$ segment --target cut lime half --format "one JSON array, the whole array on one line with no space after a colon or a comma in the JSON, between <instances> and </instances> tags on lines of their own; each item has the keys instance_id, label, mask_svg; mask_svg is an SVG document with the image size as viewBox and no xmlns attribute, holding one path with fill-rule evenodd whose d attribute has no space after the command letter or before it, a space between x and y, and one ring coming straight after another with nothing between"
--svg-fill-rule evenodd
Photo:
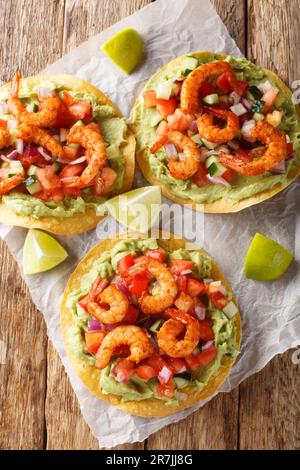
<instances>
[{"instance_id":1,"label":"cut lime half","mask_svg":"<svg viewBox=\"0 0 300 470\"><path fill-rule=\"evenodd\" d=\"M23 262L24 272L26 275L39 273L50 270L65 260L68 254L64 248L51 236L47 233L36 229L30 229L26 237L23 249Z\"/></svg>"},{"instance_id":2,"label":"cut lime half","mask_svg":"<svg viewBox=\"0 0 300 470\"><path fill-rule=\"evenodd\" d=\"M256 233L251 243L245 260L244 273L246 277L259 281L270 281L275 280L285 273L293 259L293 254L283 246L271 239L259 233Z\"/></svg>"},{"instance_id":3,"label":"cut lime half","mask_svg":"<svg viewBox=\"0 0 300 470\"><path fill-rule=\"evenodd\" d=\"M129 74L137 67L140 62L144 48L144 44L142 39L138 32L132 28L128 28L120 31L117 33L105 43L103 44L102 49L113 62L123 71L127 74Z\"/></svg>"},{"instance_id":4,"label":"cut lime half","mask_svg":"<svg viewBox=\"0 0 300 470\"><path fill-rule=\"evenodd\" d=\"M161 190L159 186L147 186L149 187L139 188L117 196L105 202L105 206L112 217L113 217L119 222L130 230L145 233L154 225L158 218L161 210Z\"/></svg>"}]
</instances>

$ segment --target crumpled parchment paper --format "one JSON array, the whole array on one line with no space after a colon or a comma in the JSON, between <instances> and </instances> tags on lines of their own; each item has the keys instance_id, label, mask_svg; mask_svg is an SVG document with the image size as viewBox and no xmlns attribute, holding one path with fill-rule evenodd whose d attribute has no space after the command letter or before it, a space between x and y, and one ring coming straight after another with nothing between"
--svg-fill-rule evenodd
<instances>
[{"instance_id":1,"label":"crumpled parchment paper","mask_svg":"<svg viewBox=\"0 0 300 470\"><path fill-rule=\"evenodd\" d=\"M262 369L274 356L300 344L300 268L299 264L300 250L300 211L297 203L300 199L300 184L297 182L281 194L268 201L233 215L205 215L204 220L203 247L211 254L227 276L238 299L241 308L243 324L243 342L240 356L225 384L221 388L222 392L229 391L247 377ZM98 86L116 102L124 114L128 116L136 97L148 77L164 64L179 55L198 50L208 50L240 56L239 50L208 0L158 0L89 40L43 71L50 74L59 73L74 74ZM60 331L59 306L64 287L69 276L78 262L99 240L101 229L81 235L59 238L70 254L66 262L47 273L25 277L22 268L22 249L27 229L6 227L1 225L0 234L17 260L36 306L43 313L50 337L62 360L78 399L84 417L102 447L112 447L119 444L143 440L166 425L184 418L205 404L202 402L185 411L169 417L158 419L145 419L125 414L90 394L76 376L66 357ZM252 237L258 231L273 238L294 252L296 260L285 275L278 281L271 283L257 283L243 277L243 262ZM130 26L139 31L145 40L147 55L143 65L132 75L126 77L101 51L100 46L117 31ZM138 173L135 181L138 186L146 184Z\"/></svg>"}]
</instances>

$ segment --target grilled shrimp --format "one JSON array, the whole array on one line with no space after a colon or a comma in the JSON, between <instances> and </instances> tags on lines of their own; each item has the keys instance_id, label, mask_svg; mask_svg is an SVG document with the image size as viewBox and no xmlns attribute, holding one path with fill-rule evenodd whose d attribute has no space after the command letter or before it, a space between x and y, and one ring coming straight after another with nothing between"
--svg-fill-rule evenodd
<instances>
[{"instance_id":1,"label":"grilled shrimp","mask_svg":"<svg viewBox=\"0 0 300 470\"><path fill-rule=\"evenodd\" d=\"M58 157L63 158L64 152L63 154L63 149L60 142L58 141L45 130L28 124L24 123L19 126L17 130L16 137L21 139L27 142L32 142L47 149L54 157Z\"/></svg>"},{"instance_id":2,"label":"grilled shrimp","mask_svg":"<svg viewBox=\"0 0 300 470\"><path fill-rule=\"evenodd\" d=\"M163 350L167 354L172 357L185 357L191 354L196 347L200 340L200 325L197 319L182 311L171 308L166 311L166 312L171 318L165 322L158 332L157 337L159 348ZM178 339L179 335L182 335L184 332L184 336L182 339Z\"/></svg>"},{"instance_id":3,"label":"grilled shrimp","mask_svg":"<svg viewBox=\"0 0 300 470\"><path fill-rule=\"evenodd\" d=\"M277 166L280 162L286 158L288 153L287 148L286 138L284 133L279 131L267 122L265 121L261 121L254 127L251 133L252 136L266 145L266 150L260 158L247 162L244 161L235 156L220 152L220 162L225 166L232 169L237 172L247 176L254 176L262 174Z\"/></svg>"},{"instance_id":4,"label":"grilled shrimp","mask_svg":"<svg viewBox=\"0 0 300 470\"><path fill-rule=\"evenodd\" d=\"M210 62L212 63L203 64L193 70L183 83L180 98L182 111L188 113L195 114L200 111L201 105L199 102L199 91L205 81L212 77L217 77L226 72L229 81L234 91L241 95L243 94L243 90L239 84L234 71L230 64L224 61Z\"/></svg>"},{"instance_id":5,"label":"grilled shrimp","mask_svg":"<svg viewBox=\"0 0 300 470\"><path fill-rule=\"evenodd\" d=\"M104 140L101 134L89 127L73 126L70 131L67 138L68 144L72 143L81 145L83 147L87 150L87 158L88 164L80 176L62 178L62 181L65 186L72 187L78 187L82 188L90 185L102 169L107 161L106 148Z\"/></svg>"},{"instance_id":6,"label":"grilled shrimp","mask_svg":"<svg viewBox=\"0 0 300 470\"><path fill-rule=\"evenodd\" d=\"M142 294L140 301L141 310L146 314L154 314L162 312L168 307L172 306L177 294L177 284L170 270L165 266L157 261L146 257L141 262L142 265L152 277L156 279L156 283L153 288L151 294L147 293Z\"/></svg>"},{"instance_id":7,"label":"grilled shrimp","mask_svg":"<svg viewBox=\"0 0 300 470\"><path fill-rule=\"evenodd\" d=\"M37 113L25 111L26 110L22 102L18 97L20 80L20 76L18 72L14 78L12 87L11 96L8 102L8 104L10 111L21 123L25 123L31 125L42 128L45 128L54 126L60 109L61 103L60 99L57 95L44 98L41 100L40 107L41 108Z\"/></svg>"},{"instance_id":8,"label":"grilled shrimp","mask_svg":"<svg viewBox=\"0 0 300 470\"><path fill-rule=\"evenodd\" d=\"M20 174L16 174L2 181L0 181L0 196L6 194L20 184L24 179L24 175Z\"/></svg>"},{"instance_id":9,"label":"grilled shrimp","mask_svg":"<svg viewBox=\"0 0 300 470\"><path fill-rule=\"evenodd\" d=\"M130 351L130 356L127 357L127 360L137 363L151 356L154 352L154 348L146 331L139 327L134 325L122 325L115 328L105 336L97 352L95 366L101 369L105 368L109 363L112 356L117 347L125 345L129 347Z\"/></svg>"},{"instance_id":10,"label":"grilled shrimp","mask_svg":"<svg viewBox=\"0 0 300 470\"><path fill-rule=\"evenodd\" d=\"M10 145L10 136L9 132L5 129L0 128L0 149L4 148L5 147Z\"/></svg>"},{"instance_id":11,"label":"grilled shrimp","mask_svg":"<svg viewBox=\"0 0 300 470\"><path fill-rule=\"evenodd\" d=\"M181 180L186 180L192 176L197 172L199 168L200 158L200 152L196 143L191 139L187 136L178 131L170 131L160 139L151 147L150 152L154 153L162 146L168 142L171 142L183 152L184 156L183 160L178 160L175 156L170 158L168 166L169 166L170 174L174 177Z\"/></svg>"},{"instance_id":12,"label":"grilled shrimp","mask_svg":"<svg viewBox=\"0 0 300 470\"><path fill-rule=\"evenodd\" d=\"M240 125L238 117L234 113L229 110L218 109L211 107L203 107L205 114L203 114L197 119L197 123L198 129L200 136L212 142L221 144L230 141L236 137L240 129ZM226 126L222 128L215 124L214 123L214 117L226 121Z\"/></svg>"},{"instance_id":13,"label":"grilled shrimp","mask_svg":"<svg viewBox=\"0 0 300 470\"><path fill-rule=\"evenodd\" d=\"M124 294L120 291L114 286L110 285L99 295L98 302L89 301L87 308L89 313L103 323L108 324L118 323L123 320L127 312L129 304ZM103 306L109 306L108 309Z\"/></svg>"}]
</instances>

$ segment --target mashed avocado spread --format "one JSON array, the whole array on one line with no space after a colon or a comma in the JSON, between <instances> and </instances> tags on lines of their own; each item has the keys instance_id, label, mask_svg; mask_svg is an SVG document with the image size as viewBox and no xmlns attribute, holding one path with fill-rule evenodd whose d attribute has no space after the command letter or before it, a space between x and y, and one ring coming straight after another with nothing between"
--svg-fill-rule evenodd
<instances>
[{"instance_id":1,"label":"mashed avocado spread","mask_svg":"<svg viewBox=\"0 0 300 470\"><path fill-rule=\"evenodd\" d=\"M142 255L145 251L158 248L157 240L153 239L134 240L129 239L119 242L109 251L103 252L101 256L93 262L91 269L82 277L80 288L70 293L67 299L67 306L73 317L75 323L68 329L68 340L74 354L81 359L94 366L94 355L86 353L84 339L84 333L87 329L87 324L90 317L82 307L78 304L78 300L87 293L95 279L99 276L110 279L118 274L117 269L117 262L127 254ZM192 387L197 390L201 390L221 365L222 358L226 355L235 358L238 353L235 324L222 310L218 310L209 303L208 308L213 324L213 328L215 339L215 344L218 350L216 358L209 365L189 374L183 374L176 383L177 392L185 387ZM132 400L141 400L152 397L162 400L169 406L178 406L178 394L171 398L157 395L155 390L158 383L156 377L146 381L139 378L135 375L125 384L118 382L111 373L116 361L112 360L110 364L101 372L99 386L103 394L113 394L121 396L123 401ZM202 278L211 276L212 260L208 255L198 251L189 251L181 248L166 255L171 259L180 259L191 260L196 264L192 276Z\"/></svg>"},{"instance_id":2,"label":"mashed avocado spread","mask_svg":"<svg viewBox=\"0 0 300 470\"><path fill-rule=\"evenodd\" d=\"M53 201L45 202L27 194L12 192L2 198L3 202L18 215L36 217L36 218L53 216L56 217L70 217L77 213L84 213L89 208L97 209L103 202L105 198L96 197L92 194L90 189L85 189L80 197L65 197L63 201L58 203ZM76 100L84 100L88 101L92 104L94 121L101 123L101 132L104 137L107 147L107 155L110 167L116 171L118 176L112 189L117 190L122 187L125 173L125 167L123 157L120 148L126 141L127 127L125 118L116 117L114 109L108 105L102 105L98 103L96 96L82 92L74 92L67 90L70 95ZM37 101L38 89L27 89L20 90L19 96L27 106ZM60 93L64 91L63 87L51 82L50 87Z\"/></svg>"},{"instance_id":3,"label":"mashed avocado spread","mask_svg":"<svg viewBox=\"0 0 300 470\"><path fill-rule=\"evenodd\" d=\"M210 184L200 188L190 180L183 181L173 178L170 174L168 167L168 158L163 148L154 155L150 153L149 149L157 139L156 128L158 122L154 119L158 112L153 108L148 108L144 105L143 98L140 97L139 101L133 112L133 122L137 127L137 152L146 152L152 174L163 184L166 184L175 196L185 199L189 199L197 203L211 203L224 197L239 201L272 188L279 183L286 184L288 180L287 176L291 169L300 165L300 156L298 151L295 159L288 163L286 173L273 175L269 172L259 176L247 177L240 174L235 174L234 182L231 187L227 187L215 184ZM278 129L284 130L290 139L296 152L300 147L300 120L292 100L280 90L276 102L276 108L286 112ZM234 58L229 56L225 59L233 66L239 80L248 80L250 85L256 85L267 80L273 85L278 87L278 83L273 83L272 76L266 74L264 70L244 58ZM146 90L156 89L158 85L167 80L180 76L183 71L183 62L188 57L184 56L181 62L178 61L176 67L167 73L164 67L152 76L146 86ZM203 57L194 53L193 57L198 59L199 64L221 59L216 54L207 54Z\"/></svg>"}]
</instances>

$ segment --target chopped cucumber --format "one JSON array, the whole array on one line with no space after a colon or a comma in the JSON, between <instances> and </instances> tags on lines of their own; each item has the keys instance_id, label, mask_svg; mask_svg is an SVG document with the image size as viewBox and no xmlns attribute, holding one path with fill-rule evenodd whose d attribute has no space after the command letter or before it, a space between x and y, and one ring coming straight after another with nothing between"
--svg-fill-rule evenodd
<instances>
[{"instance_id":1,"label":"chopped cucumber","mask_svg":"<svg viewBox=\"0 0 300 470\"><path fill-rule=\"evenodd\" d=\"M257 86L253 85L254 86L249 86L247 87L247 91L251 96L252 100L258 100L262 97L262 93L261 92Z\"/></svg>"},{"instance_id":2,"label":"chopped cucumber","mask_svg":"<svg viewBox=\"0 0 300 470\"><path fill-rule=\"evenodd\" d=\"M55 173L60 170L61 167L59 163L58 162L54 162L52 165L53 170Z\"/></svg>"},{"instance_id":3,"label":"chopped cucumber","mask_svg":"<svg viewBox=\"0 0 300 470\"><path fill-rule=\"evenodd\" d=\"M201 145L202 145L202 140L199 134L194 134L196 135L191 136L191 140L193 140L196 144Z\"/></svg>"},{"instance_id":4,"label":"chopped cucumber","mask_svg":"<svg viewBox=\"0 0 300 470\"><path fill-rule=\"evenodd\" d=\"M74 125L74 126L78 126L83 127L85 126L84 122L82 120L78 120Z\"/></svg>"},{"instance_id":5,"label":"chopped cucumber","mask_svg":"<svg viewBox=\"0 0 300 470\"><path fill-rule=\"evenodd\" d=\"M209 95L208 95L203 98L203 102L209 105L214 105L219 103L219 98L218 94L214 93Z\"/></svg>"},{"instance_id":6,"label":"chopped cucumber","mask_svg":"<svg viewBox=\"0 0 300 470\"><path fill-rule=\"evenodd\" d=\"M163 323L163 321L164 320L160 319L158 320L150 327L150 331L154 333L157 333L161 327Z\"/></svg>"},{"instance_id":7,"label":"chopped cucumber","mask_svg":"<svg viewBox=\"0 0 300 470\"><path fill-rule=\"evenodd\" d=\"M190 69L185 69L181 71L181 76L186 77L193 71Z\"/></svg>"},{"instance_id":8,"label":"chopped cucumber","mask_svg":"<svg viewBox=\"0 0 300 470\"><path fill-rule=\"evenodd\" d=\"M35 112L37 112L39 107L38 102L33 101L31 102L26 105L26 110L29 112L37 113Z\"/></svg>"},{"instance_id":9,"label":"chopped cucumber","mask_svg":"<svg viewBox=\"0 0 300 470\"><path fill-rule=\"evenodd\" d=\"M69 130L64 128L61 128L60 131L60 140L61 142L65 142L67 141L67 137L69 132Z\"/></svg>"},{"instance_id":10,"label":"chopped cucumber","mask_svg":"<svg viewBox=\"0 0 300 470\"><path fill-rule=\"evenodd\" d=\"M189 385L189 381L183 378L179 377L174 377L173 379L178 389L184 388L188 386Z\"/></svg>"},{"instance_id":11,"label":"chopped cucumber","mask_svg":"<svg viewBox=\"0 0 300 470\"><path fill-rule=\"evenodd\" d=\"M214 150L217 146L218 148L218 144L216 143L211 142L207 140L204 138L202 138L202 141L204 145L207 149Z\"/></svg>"},{"instance_id":12,"label":"chopped cucumber","mask_svg":"<svg viewBox=\"0 0 300 470\"><path fill-rule=\"evenodd\" d=\"M230 319L238 313L238 309L234 302L232 301L230 301L223 309L224 314Z\"/></svg>"},{"instance_id":13,"label":"chopped cucumber","mask_svg":"<svg viewBox=\"0 0 300 470\"><path fill-rule=\"evenodd\" d=\"M41 191L41 187L40 184L37 179L34 175L32 175L25 179L24 183L27 189L30 194L35 194Z\"/></svg>"},{"instance_id":14,"label":"chopped cucumber","mask_svg":"<svg viewBox=\"0 0 300 470\"><path fill-rule=\"evenodd\" d=\"M213 163L218 163L219 161L219 157L216 153L215 155L211 155L205 160L205 164L208 169Z\"/></svg>"},{"instance_id":15,"label":"chopped cucumber","mask_svg":"<svg viewBox=\"0 0 300 470\"><path fill-rule=\"evenodd\" d=\"M13 161L12 160L9 164L10 167L9 172L10 175L21 174L25 174L25 172L21 162L17 160Z\"/></svg>"},{"instance_id":16,"label":"chopped cucumber","mask_svg":"<svg viewBox=\"0 0 300 470\"><path fill-rule=\"evenodd\" d=\"M184 71L186 69L193 70L198 67L198 65L199 63L197 58L190 56L189 56L185 58L182 64L182 67Z\"/></svg>"},{"instance_id":17,"label":"chopped cucumber","mask_svg":"<svg viewBox=\"0 0 300 470\"><path fill-rule=\"evenodd\" d=\"M155 127L162 121L164 117L161 114L156 111L155 111L152 117L151 116L151 120L150 123L151 127Z\"/></svg>"},{"instance_id":18,"label":"chopped cucumber","mask_svg":"<svg viewBox=\"0 0 300 470\"><path fill-rule=\"evenodd\" d=\"M263 120L265 119L265 115L261 113L255 112L253 115L253 119L258 122Z\"/></svg>"},{"instance_id":19,"label":"chopped cucumber","mask_svg":"<svg viewBox=\"0 0 300 470\"><path fill-rule=\"evenodd\" d=\"M167 100L171 98L173 88L173 84L171 81L168 81L160 83L156 89L156 98L159 99L163 99Z\"/></svg>"},{"instance_id":20,"label":"chopped cucumber","mask_svg":"<svg viewBox=\"0 0 300 470\"><path fill-rule=\"evenodd\" d=\"M28 176L35 175L36 171L39 168L35 165L31 164L27 171Z\"/></svg>"},{"instance_id":21,"label":"chopped cucumber","mask_svg":"<svg viewBox=\"0 0 300 470\"><path fill-rule=\"evenodd\" d=\"M208 174L209 172L210 176L222 176L227 170L219 161L219 157L216 155L212 155L206 159L205 164L208 169Z\"/></svg>"}]
</instances>

